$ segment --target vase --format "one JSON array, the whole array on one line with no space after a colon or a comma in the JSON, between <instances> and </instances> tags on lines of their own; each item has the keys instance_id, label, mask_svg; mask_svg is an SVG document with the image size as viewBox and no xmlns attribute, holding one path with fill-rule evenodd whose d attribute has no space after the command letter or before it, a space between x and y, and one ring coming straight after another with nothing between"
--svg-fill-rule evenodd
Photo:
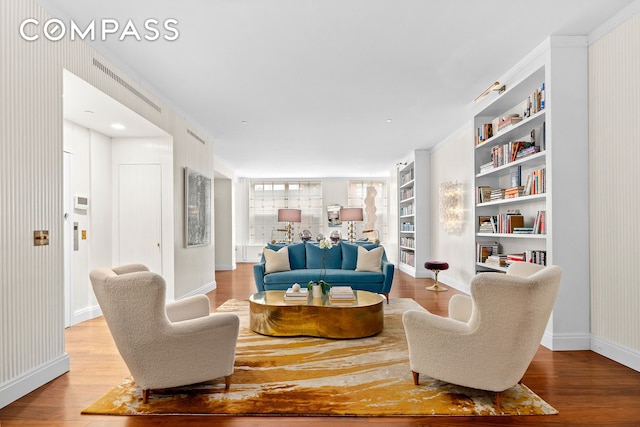
<instances>
[{"instance_id":1,"label":"vase","mask_svg":"<svg viewBox=\"0 0 640 427\"><path fill-rule=\"evenodd\" d=\"M313 285L312 288L312 294L313 298L320 298L322 295L322 290L320 285Z\"/></svg>"}]
</instances>

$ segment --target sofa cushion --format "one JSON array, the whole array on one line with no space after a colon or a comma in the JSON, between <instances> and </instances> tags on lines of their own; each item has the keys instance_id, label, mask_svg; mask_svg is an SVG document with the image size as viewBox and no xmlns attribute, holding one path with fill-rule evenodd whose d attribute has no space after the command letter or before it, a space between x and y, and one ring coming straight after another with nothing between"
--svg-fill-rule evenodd
<instances>
[{"instance_id":1,"label":"sofa cushion","mask_svg":"<svg viewBox=\"0 0 640 427\"><path fill-rule=\"evenodd\" d=\"M358 252L358 247L363 247L369 250L380 246L376 243L353 243L341 242L342 252L342 261L341 268L347 270L355 270L357 264Z\"/></svg>"},{"instance_id":2,"label":"sofa cushion","mask_svg":"<svg viewBox=\"0 0 640 427\"><path fill-rule=\"evenodd\" d=\"M381 272L357 272L353 270L331 269L327 269L324 276L324 280L332 285L353 285L370 283L380 285L384 282L384 274ZM275 289L269 285L286 285L290 286L294 283L298 283L304 287L310 280L316 280L320 279L321 269L300 269L273 273L264 276L264 282L268 289ZM364 289L360 286L355 286L359 289Z\"/></svg>"},{"instance_id":3,"label":"sofa cushion","mask_svg":"<svg viewBox=\"0 0 640 427\"><path fill-rule=\"evenodd\" d=\"M302 269L306 268L305 242L298 242L288 245L285 243L271 243L267 244L267 248L277 251L283 247L288 247L290 269Z\"/></svg>"},{"instance_id":4,"label":"sofa cushion","mask_svg":"<svg viewBox=\"0 0 640 427\"><path fill-rule=\"evenodd\" d=\"M342 259L341 243L334 244L331 249L321 249L317 243L311 243L307 242L305 245L306 253L306 268L311 269L321 269L323 266L323 251L324 253L324 267L327 269L341 269Z\"/></svg>"},{"instance_id":5,"label":"sofa cushion","mask_svg":"<svg viewBox=\"0 0 640 427\"><path fill-rule=\"evenodd\" d=\"M289 271L290 269L289 256L288 247L285 246L276 251L268 248L265 248L263 252L265 259L265 274L283 271Z\"/></svg>"},{"instance_id":6,"label":"sofa cushion","mask_svg":"<svg viewBox=\"0 0 640 427\"><path fill-rule=\"evenodd\" d=\"M360 272L382 272L381 264L384 247L379 247L369 250L359 245L358 249L358 256L357 263L355 271Z\"/></svg>"}]
</instances>

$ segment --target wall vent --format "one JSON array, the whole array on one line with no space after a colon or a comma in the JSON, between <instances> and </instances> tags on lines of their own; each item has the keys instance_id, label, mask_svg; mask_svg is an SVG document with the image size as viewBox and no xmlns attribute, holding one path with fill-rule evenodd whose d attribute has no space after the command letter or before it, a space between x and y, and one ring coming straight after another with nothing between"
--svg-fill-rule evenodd
<instances>
[{"instance_id":1,"label":"wall vent","mask_svg":"<svg viewBox=\"0 0 640 427\"><path fill-rule=\"evenodd\" d=\"M206 141L202 138L189 129L187 129L187 133L194 137L194 138L200 142L204 145L206 145Z\"/></svg>"},{"instance_id":2,"label":"wall vent","mask_svg":"<svg viewBox=\"0 0 640 427\"><path fill-rule=\"evenodd\" d=\"M102 71L114 80L150 106L159 112L162 112L161 107L156 104L151 100L135 88L114 72L99 61L93 58L93 65Z\"/></svg>"}]
</instances>

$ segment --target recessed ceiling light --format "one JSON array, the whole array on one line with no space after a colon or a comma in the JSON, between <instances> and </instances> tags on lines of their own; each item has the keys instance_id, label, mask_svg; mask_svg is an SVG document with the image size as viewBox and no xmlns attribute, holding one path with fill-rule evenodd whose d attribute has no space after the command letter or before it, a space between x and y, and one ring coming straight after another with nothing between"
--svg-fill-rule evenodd
<instances>
[{"instance_id":1,"label":"recessed ceiling light","mask_svg":"<svg viewBox=\"0 0 640 427\"><path fill-rule=\"evenodd\" d=\"M386 123L391 123L392 121L392 119L386 119Z\"/></svg>"},{"instance_id":2,"label":"recessed ceiling light","mask_svg":"<svg viewBox=\"0 0 640 427\"><path fill-rule=\"evenodd\" d=\"M241 124L246 125L249 123L245 120L243 120L242 119Z\"/></svg>"},{"instance_id":3,"label":"recessed ceiling light","mask_svg":"<svg viewBox=\"0 0 640 427\"><path fill-rule=\"evenodd\" d=\"M119 123L115 123L111 124L111 126L112 128L118 130L123 130L127 128L123 125Z\"/></svg>"},{"instance_id":4,"label":"recessed ceiling light","mask_svg":"<svg viewBox=\"0 0 640 427\"><path fill-rule=\"evenodd\" d=\"M90 110L84 110L84 112L90 114L94 114L94 111Z\"/></svg>"}]
</instances>

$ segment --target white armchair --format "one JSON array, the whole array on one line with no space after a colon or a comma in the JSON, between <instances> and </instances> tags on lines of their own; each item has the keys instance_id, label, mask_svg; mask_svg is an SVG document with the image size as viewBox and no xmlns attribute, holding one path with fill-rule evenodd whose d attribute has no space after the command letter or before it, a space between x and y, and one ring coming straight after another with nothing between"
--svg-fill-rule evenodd
<instances>
[{"instance_id":1,"label":"white armchair","mask_svg":"<svg viewBox=\"0 0 640 427\"><path fill-rule=\"evenodd\" d=\"M451 298L449 304L449 318L438 316L426 311L411 310L404 313L403 322L408 343L410 364L415 384L419 385L419 373L439 380L467 387L496 392L498 405L500 404L501 392L517 384L521 379L538 349L554 303L562 273L559 266L545 267L528 263L513 263L507 270L507 274L495 273L479 273L471 281L471 296L456 295Z\"/></svg>"},{"instance_id":2,"label":"white armchair","mask_svg":"<svg viewBox=\"0 0 640 427\"><path fill-rule=\"evenodd\" d=\"M92 286L112 336L121 355L136 382L143 389L143 399L146 404L151 390L188 385L224 377L226 390L230 385L230 376L234 371L235 352L239 329L239 317L232 313L210 313L210 301L205 295L192 296L178 301L165 303L165 281L160 275L151 272L142 264L131 264L119 267L96 269L90 272Z\"/></svg>"}]
</instances>

